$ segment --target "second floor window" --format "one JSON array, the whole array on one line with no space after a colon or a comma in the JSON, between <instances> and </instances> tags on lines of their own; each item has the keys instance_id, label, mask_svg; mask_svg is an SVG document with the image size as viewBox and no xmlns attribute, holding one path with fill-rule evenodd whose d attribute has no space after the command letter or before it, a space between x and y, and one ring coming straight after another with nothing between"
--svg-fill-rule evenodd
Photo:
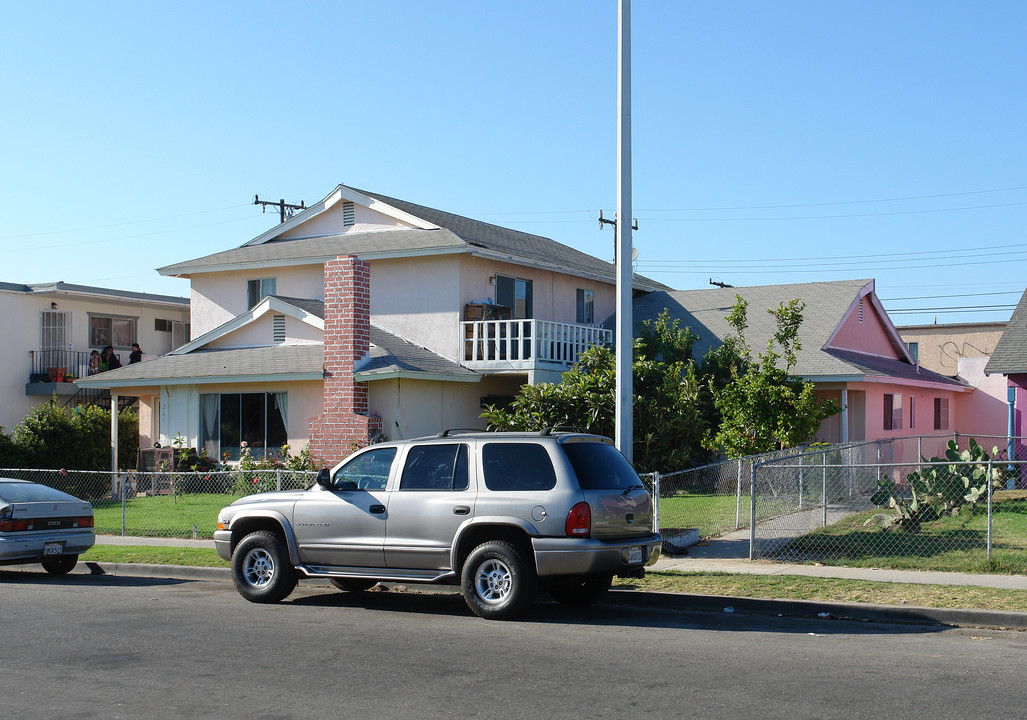
<instances>
[{"instance_id":1,"label":"second floor window","mask_svg":"<svg viewBox=\"0 0 1027 720\"><path fill-rule=\"evenodd\" d=\"M104 349L108 344L117 349L130 349L133 343L137 341L136 326L136 318L126 317L95 315L89 314L89 343L91 348Z\"/></svg>"},{"instance_id":2,"label":"second floor window","mask_svg":"<svg viewBox=\"0 0 1027 720\"><path fill-rule=\"evenodd\" d=\"M532 286L532 281L500 275L496 275L496 304L511 308L511 318L516 319L529 319L533 317Z\"/></svg>"},{"instance_id":3,"label":"second floor window","mask_svg":"<svg viewBox=\"0 0 1027 720\"><path fill-rule=\"evenodd\" d=\"M579 288L576 292L576 322L579 324L594 324L594 291Z\"/></svg>"},{"instance_id":4,"label":"second floor window","mask_svg":"<svg viewBox=\"0 0 1027 720\"><path fill-rule=\"evenodd\" d=\"M247 309L251 309L255 306L265 297L276 293L276 283L275 278L262 278L258 279L252 279L247 281Z\"/></svg>"},{"instance_id":5,"label":"second floor window","mask_svg":"<svg viewBox=\"0 0 1027 720\"><path fill-rule=\"evenodd\" d=\"M40 314L41 326L40 350L65 350L71 348L71 312L44 310Z\"/></svg>"}]
</instances>

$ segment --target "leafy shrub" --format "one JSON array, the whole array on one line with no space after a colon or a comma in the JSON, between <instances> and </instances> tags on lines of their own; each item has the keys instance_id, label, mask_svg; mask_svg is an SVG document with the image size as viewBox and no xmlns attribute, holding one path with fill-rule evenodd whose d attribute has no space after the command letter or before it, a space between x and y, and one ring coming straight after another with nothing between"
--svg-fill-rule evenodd
<instances>
[{"instance_id":1,"label":"leafy shrub","mask_svg":"<svg viewBox=\"0 0 1027 720\"><path fill-rule=\"evenodd\" d=\"M110 468L110 410L98 407L79 407L69 411L52 401L33 408L26 417L14 430L11 440L20 465L31 468L62 468L84 470L104 470ZM138 415L127 407L118 414L119 451L118 464L121 469L135 467L138 448Z\"/></svg>"}]
</instances>

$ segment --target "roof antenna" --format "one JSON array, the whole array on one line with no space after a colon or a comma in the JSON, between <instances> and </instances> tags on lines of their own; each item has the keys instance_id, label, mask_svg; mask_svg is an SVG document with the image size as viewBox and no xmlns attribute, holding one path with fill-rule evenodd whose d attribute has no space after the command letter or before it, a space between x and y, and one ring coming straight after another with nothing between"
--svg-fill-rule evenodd
<instances>
[{"instance_id":1,"label":"roof antenna","mask_svg":"<svg viewBox=\"0 0 1027 720\"><path fill-rule=\"evenodd\" d=\"M720 288L731 288L735 286L719 281L714 281L711 277L709 280L709 285L716 286Z\"/></svg>"}]
</instances>

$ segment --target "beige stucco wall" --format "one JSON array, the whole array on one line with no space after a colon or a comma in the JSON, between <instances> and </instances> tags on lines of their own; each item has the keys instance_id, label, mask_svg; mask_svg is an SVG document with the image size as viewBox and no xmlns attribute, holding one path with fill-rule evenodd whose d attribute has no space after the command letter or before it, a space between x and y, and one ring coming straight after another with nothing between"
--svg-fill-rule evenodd
<instances>
[{"instance_id":1,"label":"beige stucco wall","mask_svg":"<svg viewBox=\"0 0 1027 720\"><path fill-rule=\"evenodd\" d=\"M281 237L285 238L300 237L307 237L358 232L364 232L410 226L390 216L375 211L362 205L354 204L354 224L348 227L343 226L343 201L339 201L313 219L304 222L300 225L283 233Z\"/></svg>"},{"instance_id":2,"label":"beige stucco wall","mask_svg":"<svg viewBox=\"0 0 1027 720\"><path fill-rule=\"evenodd\" d=\"M323 264L313 264L253 270L194 274L191 279L191 313L192 319L191 334L194 339L248 310L247 303L247 280L275 277L276 283L275 294L288 297L323 299Z\"/></svg>"},{"instance_id":3,"label":"beige stucco wall","mask_svg":"<svg viewBox=\"0 0 1027 720\"><path fill-rule=\"evenodd\" d=\"M274 323L273 318L277 313L271 311L266 313L249 324L224 336L208 342L204 347L217 348L234 348L268 346L278 344L273 342ZM290 316L285 316L285 344L303 344L320 343L324 340L322 330Z\"/></svg>"},{"instance_id":4,"label":"beige stucco wall","mask_svg":"<svg viewBox=\"0 0 1027 720\"><path fill-rule=\"evenodd\" d=\"M446 428L472 428L485 429L485 424L481 417L481 399L488 395L514 395L526 379L522 376L489 376L479 383L466 383L397 379L369 383L369 409L382 417L385 436L393 440L432 435Z\"/></svg>"},{"instance_id":5,"label":"beige stucco wall","mask_svg":"<svg viewBox=\"0 0 1027 720\"><path fill-rule=\"evenodd\" d=\"M899 327L898 330L905 343L918 343L919 361L922 367L953 378L957 375L960 358L991 356L1005 327L1005 323L988 323L970 324L923 325Z\"/></svg>"},{"instance_id":6,"label":"beige stucco wall","mask_svg":"<svg viewBox=\"0 0 1027 720\"><path fill-rule=\"evenodd\" d=\"M51 310L51 303L56 303L58 311L71 313L70 350L87 352L92 349L89 343L89 313L134 318L138 340L144 352L149 355L167 352L171 349L171 333L155 331L155 319L189 322L189 311L117 300L76 296L59 293L28 293L0 290L0 311L5 319L4 328L4 341L0 346L0 425L8 432L24 418L29 409L51 398L45 395L26 396L26 389L31 369L30 351L39 350L41 345L41 311ZM86 374L85 366L67 369L77 376ZM127 364L129 350L118 350L121 361Z\"/></svg>"}]
</instances>

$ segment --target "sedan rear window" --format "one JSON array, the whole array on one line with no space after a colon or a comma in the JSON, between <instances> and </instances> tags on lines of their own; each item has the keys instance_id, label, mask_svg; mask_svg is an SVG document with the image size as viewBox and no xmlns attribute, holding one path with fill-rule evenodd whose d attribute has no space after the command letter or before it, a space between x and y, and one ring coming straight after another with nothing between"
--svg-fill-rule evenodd
<instances>
[{"instance_id":1,"label":"sedan rear window","mask_svg":"<svg viewBox=\"0 0 1027 720\"><path fill-rule=\"evenodd\" d=\"M548 453L541 445L529 443L487 443L482 450L483 472L486 487L493 491L535 491L550 490L556 486L556 478L555 471Z\"/></svg>"},{"instance_id":2,"label":"sedan rear window","mask_svg":"<svg viewBox=\"0 0 1027 720\"><path fill-rule=\"evenodd\" d=\"M588 442L574 442L561 445L575 472L582 490L619 490L642 486L641 480L628 462L615 447L604 443Z\"/></svg>"},{"instance_id":3,"label":"sedan rear window","mask_svg":"<svg viewBox=\"0 0 1027 720\"><path fill-rule=\"evenodd\" d=\"M32 483L22 483L0 482L0 500L10 503L19 502L64 502L77 499L58 490L45 486Z\"/></svg>"}]
</instances>

